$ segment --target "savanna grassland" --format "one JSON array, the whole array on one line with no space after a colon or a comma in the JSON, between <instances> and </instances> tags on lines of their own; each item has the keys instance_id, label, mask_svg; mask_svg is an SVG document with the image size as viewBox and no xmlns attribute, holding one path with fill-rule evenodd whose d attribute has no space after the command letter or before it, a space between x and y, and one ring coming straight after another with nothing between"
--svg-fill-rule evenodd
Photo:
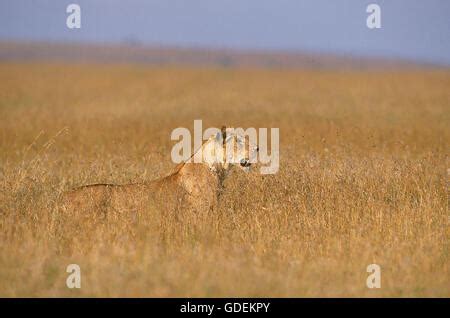
<instances>
[{"instance_id":1,"label":"savanna grassland","mask_svg":"<svg viewBox=\"0 0 450 318\"><path fill-rule=\"evenodd\" d=\"M133 65L33 63L0 63L0 296L157 296L288 296L292 297L317 296L427 296L450 297L447 171L450 127L450 72L435 70L368 71L297 70L167 67ZM280 171L274 175L261 175L255 168L249 174L236 170L227 178L217 211L202 216L188 211L162 211L151 208L136 212L112 211L106 214L82 213L67 216L58 207L58 197L64 191L84 184L101 182L116 183L141 182L165 175L172 169L170 132L177 127L193 128L193 119L202 119L205 127L280 127ZM82 289L68 289L66 267L70 263L81 265ZM380 264L382 272L381 289L368 289L366 266L373 263Z\"/></svg>"}]
</instances>

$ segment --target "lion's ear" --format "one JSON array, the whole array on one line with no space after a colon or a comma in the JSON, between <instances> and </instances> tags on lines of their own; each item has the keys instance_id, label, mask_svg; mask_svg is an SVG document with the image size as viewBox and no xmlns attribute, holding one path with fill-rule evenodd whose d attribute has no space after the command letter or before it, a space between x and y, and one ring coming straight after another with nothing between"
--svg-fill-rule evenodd
<instances>
[{"instance_id":1,"label":"lion's ear","mask_svg":"<svg viewBox=\"0 0 450 318\"><path fill-rule=\"evenodd\" d=\"M226 139L226 126L222 126L221 130L223 142L225 145Z\"/></svg>"}]
</instances>

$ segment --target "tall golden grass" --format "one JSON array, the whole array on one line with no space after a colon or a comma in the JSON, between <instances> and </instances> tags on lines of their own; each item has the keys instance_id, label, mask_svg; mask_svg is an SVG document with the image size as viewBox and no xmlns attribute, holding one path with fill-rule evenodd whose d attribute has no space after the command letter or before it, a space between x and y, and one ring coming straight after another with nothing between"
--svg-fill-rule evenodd
<instances>
[{"instance_id":1,"label":"tall golden grass","mask_svg":"<svg viewBox=\"0 0 450 318\"><path fill-rule=\"evenodd\" d=\"M4 63L0 65L0 296L288 296L292 297L315 296L450 296L447 176L450 114L450 71L415 70L367 72L158 67L123 65ZM192 128L194 119L202 119L205 127L227 125L237 127L280 127L280 171L274 175L260 175L257 170L247 174L236 170L228 177L218 210L204 216L181 210L173 212L149 209L133 213L116 210L106 214L82 213L67 216L58 207L58 196L64 191L83 184L98 182L121 183L145 181L164 175L174 166L170 159L170 132L178 126ZM82 289L67 289L66 284L66 266L72 263L81 265ZM381 289L368 289L366 266L373 263L381 265Z\"/></svg>"}]
</instances>

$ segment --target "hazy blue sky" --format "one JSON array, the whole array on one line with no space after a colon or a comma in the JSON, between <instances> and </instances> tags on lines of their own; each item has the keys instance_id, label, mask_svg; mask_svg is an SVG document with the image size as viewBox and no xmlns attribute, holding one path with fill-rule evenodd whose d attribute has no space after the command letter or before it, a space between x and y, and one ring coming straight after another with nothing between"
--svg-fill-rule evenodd
<instances>
[{"instance_id":1,"label":"hazy blue sky","mask_svg":"<svg viewBox=\"0 0 450 318\"><path fill-rule=\"evenodd\" d=\"M282 49L345 53L373 56L400 57L419 60L450 64L450 0L299 0L112 0L0 0L0 39L107 42L139 41L145 44L155 44L228 48ZM366 27L366 6L372 2L381 5L382 29L371 30ZM71 30L66 27L66 8L71 2L81 5L81 29Z\"/></svg>"}]
</instances>

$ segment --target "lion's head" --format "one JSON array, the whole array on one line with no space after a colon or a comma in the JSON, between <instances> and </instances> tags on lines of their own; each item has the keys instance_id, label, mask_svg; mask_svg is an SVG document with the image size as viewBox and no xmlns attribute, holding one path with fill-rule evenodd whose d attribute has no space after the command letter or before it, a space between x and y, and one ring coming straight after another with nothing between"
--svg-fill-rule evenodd
<instances>
[{"instance_id":1,"label":"lion's head","mask_svg":"<svg viewBox=\"0 0 450 318\"><path fill-rule=\"evenodd\" d=\"M200 152L199 150L194 156L202 156L202 162L206 163L213 169L221 168L226 169L235 164L247 172L251 166L256 161L259 148L253 139L255 139L251 134L247 134L241 129L237 129L222 127L222 130L215 129L215 131L207 141L203 145Z\"/></svg>"}]
</instances>

